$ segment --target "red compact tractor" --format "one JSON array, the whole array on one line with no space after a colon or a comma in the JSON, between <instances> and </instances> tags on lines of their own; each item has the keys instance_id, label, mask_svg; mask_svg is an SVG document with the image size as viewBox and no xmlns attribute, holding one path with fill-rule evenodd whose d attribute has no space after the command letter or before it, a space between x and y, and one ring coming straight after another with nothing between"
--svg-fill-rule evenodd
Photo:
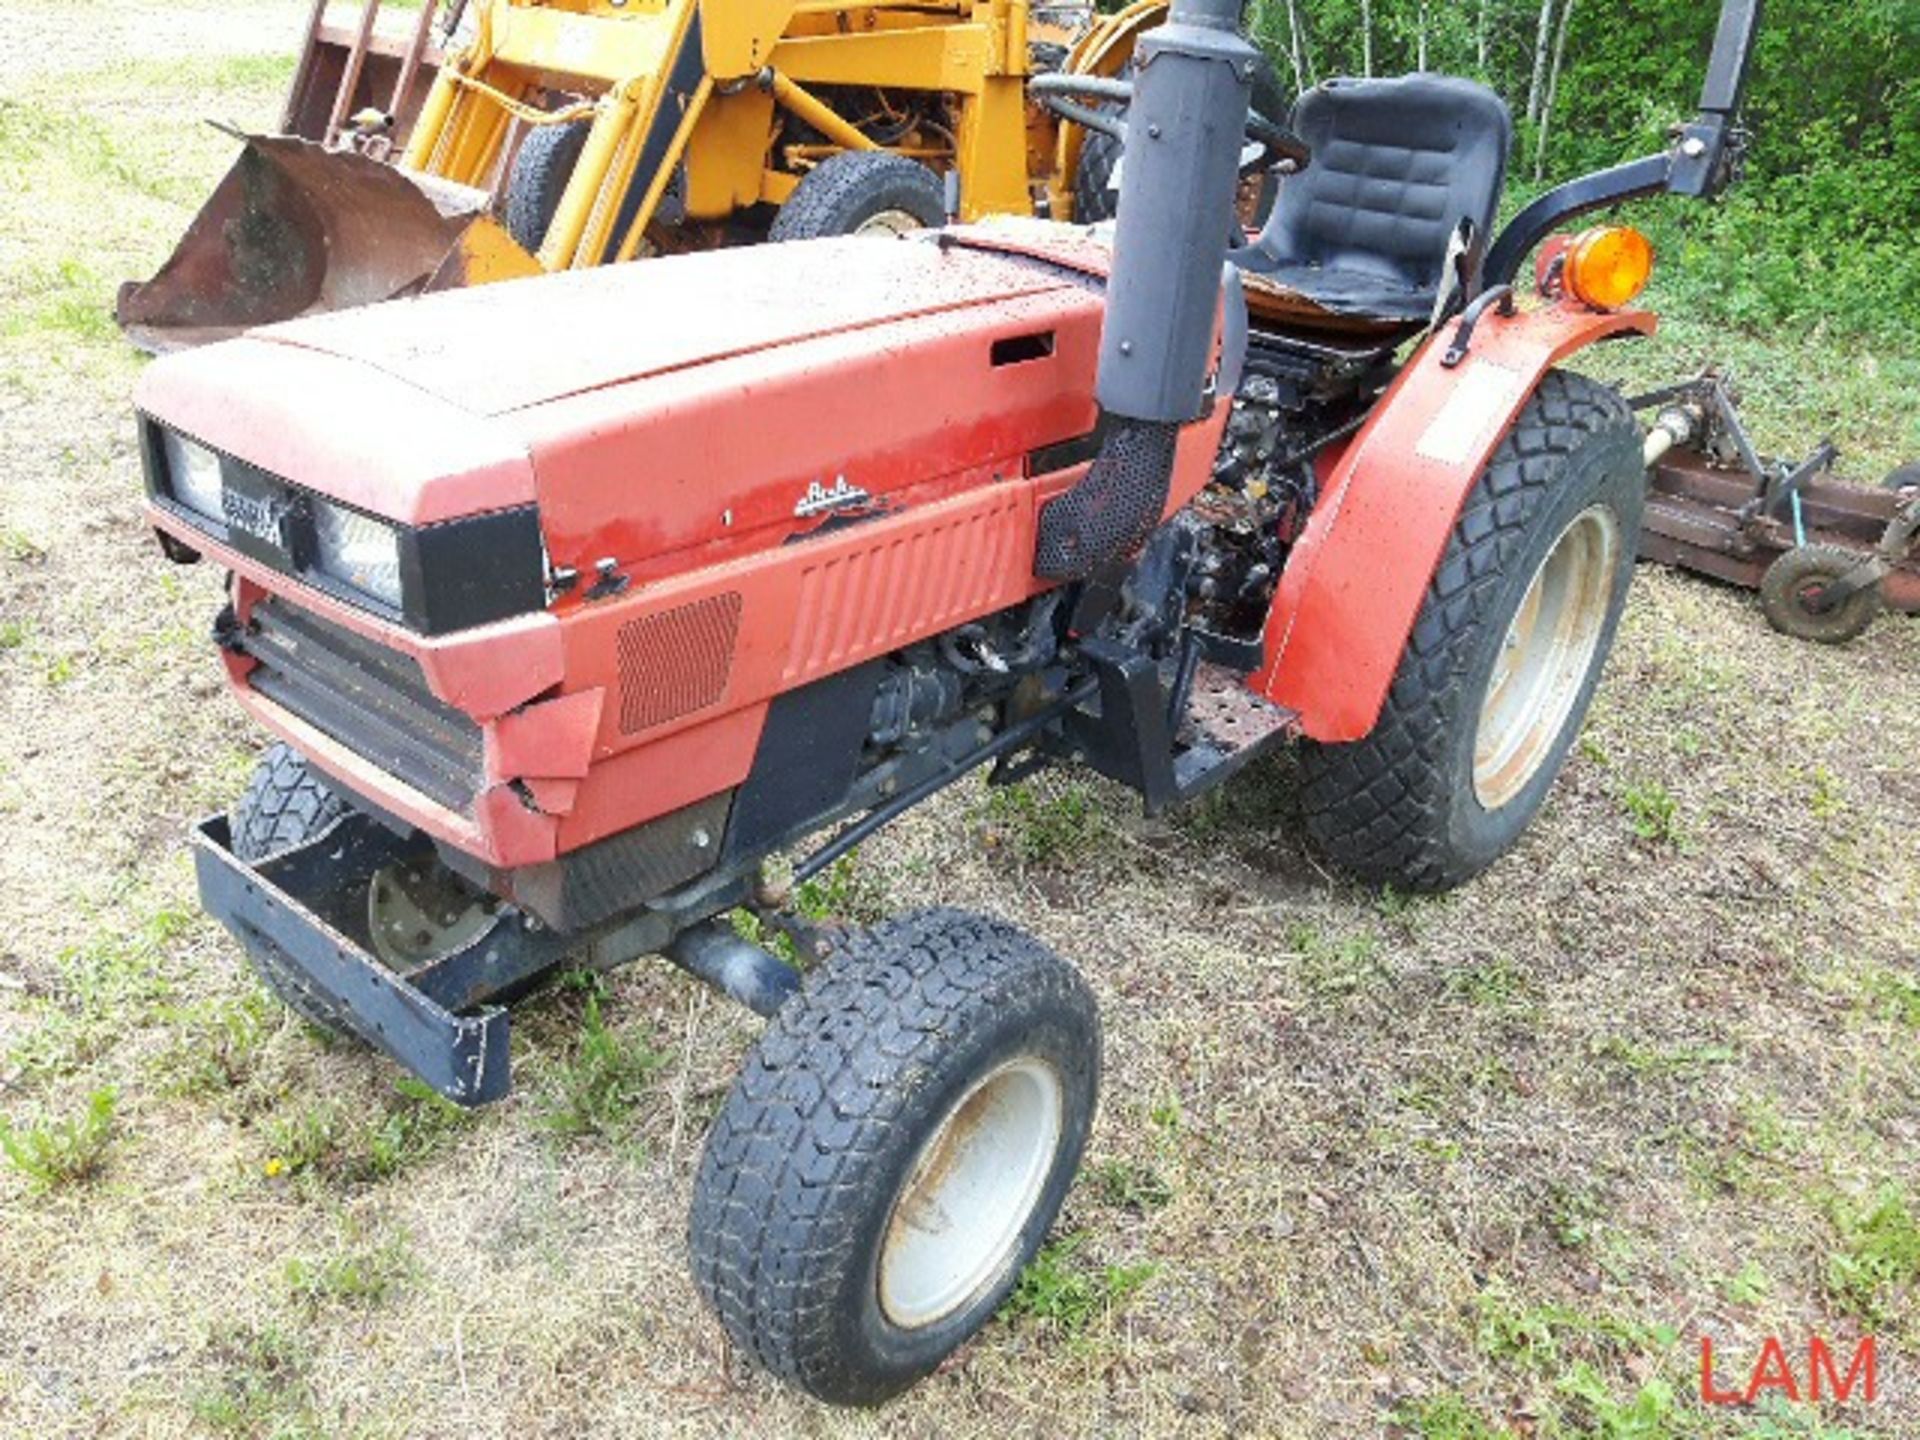
<instances>
[{"instance_id":1,"label":"red compact tractor","mask_svg":"<svg viewBox=\"0 0 1920 1440\"><path fill-rule=\"evenodd\" d=\"M1329 82L1300 97L1287 132L1251 126L1285 180L1258 238L1231 234L1256 53L1237 31L1237 0L1177 0L1170 23L1144 38L1134 80L1061 82L1047 94L1067 114L1125 101L1124 182L1113 236L1035 221L707 253L532 279L305 319L157 362L138 388L152 522L172 559L209 558L232 574L215 635L234 698L277 738L236 807L196 835L200 890L269 986L311 1022L375 1046L462 1104L508 1090L508 1003L559 969L661 954L770 1017L707 1140L690 1222L694 1275L734 1339L775 1373L829 1401L874 1403L927 1373L991 1315L1041 1241L1075 1172L1095 1104L1101 1044L1091 992L1071 966L999 920L938 908L826 940L786 912L770 856L803 880L939 789L985 766L1002 782L1052 764L1081 765L1137 788L1152 811L1200 796L1273 747L1297 742L1309 837L1353 876L1414 891L1459 885L1512 845L1552 786L1601 673L1631 578L1645 490L1641 433L1618 393L1563 367L1586 344L1653 329L1635 299L1651 258L1634 232L1603 228L1551 239L1571 217L1655 190L1711 196L1730 180L1756 0L1725 0L1702 110L1664 153L1553 189L1494 235L1510 120L1490 91L1445 77ZM808 941L805 974L738 936L726 917L743 906ZM1545 255L1523 300L1515 276L1536 249Z\"/></svg>"}]
</instances>

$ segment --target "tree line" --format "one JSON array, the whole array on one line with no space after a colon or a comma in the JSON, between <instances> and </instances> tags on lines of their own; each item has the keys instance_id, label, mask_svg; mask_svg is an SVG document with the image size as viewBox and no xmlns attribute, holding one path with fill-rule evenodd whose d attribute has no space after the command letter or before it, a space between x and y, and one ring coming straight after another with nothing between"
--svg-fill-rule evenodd
<instances>
[{"instance_id":1,"label":"tree line","mask_svg":"<svg viewBox=\"0 0 1920 1440\"><path fill-rule=\"evenodd\" d=\"M1683 262L1701 303L1725 318L1764 326L1798 321L1907 338L1920 323L1920 0L1766 0L1745 115L1753 137L1745 182L1719 207L1642 206L1650 230ZM1301 89L1334 75L1391 75L1426 69L1478 78L1506 98L1517 125L1511 174L1517 194L1661 147L1669 125L1693 113L1720 7L1711 0L1251 0L1248 29L1271 55L1283 81Z\"/></svg>"}]
</instances>

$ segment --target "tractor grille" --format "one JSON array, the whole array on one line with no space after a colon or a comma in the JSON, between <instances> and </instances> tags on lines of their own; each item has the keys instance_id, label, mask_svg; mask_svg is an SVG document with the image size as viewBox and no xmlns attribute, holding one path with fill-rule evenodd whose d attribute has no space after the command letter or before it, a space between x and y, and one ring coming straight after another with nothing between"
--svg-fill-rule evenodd
<instances>
[{"instance_id":1,"label":"tractor grille","mask_svg":"<svg viewBox=\"0 0 1920 1440\"><path fill-rule=\"evenodd\" d=\"M741 617L742 597L738 591L717 594L626 623L617 638L621 695L621 730L630 735L716 704L725 696Z\"/></svg>"},{"instance_id":2,"label":"tractor grille","mask_svg":"<svg viewBox=\"0 0 1920 1440\"><path fill-rule=\"evenodd\" d=\"M417 662L272 596L254 607L251 626L238 637L242 648L259 662L248 678L252 688L407 785L447 808L469 813L483 778L483 736L473 720L433 696Z\"/></svg>"}]
</instances>

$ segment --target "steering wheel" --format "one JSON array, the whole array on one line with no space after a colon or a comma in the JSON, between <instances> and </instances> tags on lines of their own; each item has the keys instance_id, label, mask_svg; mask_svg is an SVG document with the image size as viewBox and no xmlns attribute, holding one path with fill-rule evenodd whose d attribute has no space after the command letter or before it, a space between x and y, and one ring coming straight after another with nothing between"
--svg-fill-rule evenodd
<instances>
[{"instance_id":1,"label":"steering wheel","mask_svg":"<svg viewBox=\"0 0 1920 1440\"><path fill-rule=\"evenodd\" d=\"M1133 83L1128 80L1091 75L1051 73L1028 77L1027 91L1051 112L1065 120L1099 132L1125 143L1128 122L1119 114L1094 108L1082 101L1106 101L1125 107L1132 101ZM1261 149L1259 155L1241 165L1243 174L1281 166L1284 173L1295 173L1308 164L1312 149L1293 132L1250 109L1245 128L1246 137Z\"/></svg>"}]
</instances>

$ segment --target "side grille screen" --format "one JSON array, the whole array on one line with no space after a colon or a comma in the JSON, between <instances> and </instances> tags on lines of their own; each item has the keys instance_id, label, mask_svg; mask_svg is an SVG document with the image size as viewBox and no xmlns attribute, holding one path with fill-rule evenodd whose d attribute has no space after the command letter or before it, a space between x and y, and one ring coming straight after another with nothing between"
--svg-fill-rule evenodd
<instances>
[{"instance_id":1,"label":"side grille screen","mask_svg":"<svg viewBox=\"0 0 1920 1440\"><path fill-rule=\"evenodd\" d=\"M729 591L628 622L619 632L617 643L620 671L622 732L632 734L714 705L724 697L730 675L741 614L741 595Z\"/></svg>"}]
</instances>

